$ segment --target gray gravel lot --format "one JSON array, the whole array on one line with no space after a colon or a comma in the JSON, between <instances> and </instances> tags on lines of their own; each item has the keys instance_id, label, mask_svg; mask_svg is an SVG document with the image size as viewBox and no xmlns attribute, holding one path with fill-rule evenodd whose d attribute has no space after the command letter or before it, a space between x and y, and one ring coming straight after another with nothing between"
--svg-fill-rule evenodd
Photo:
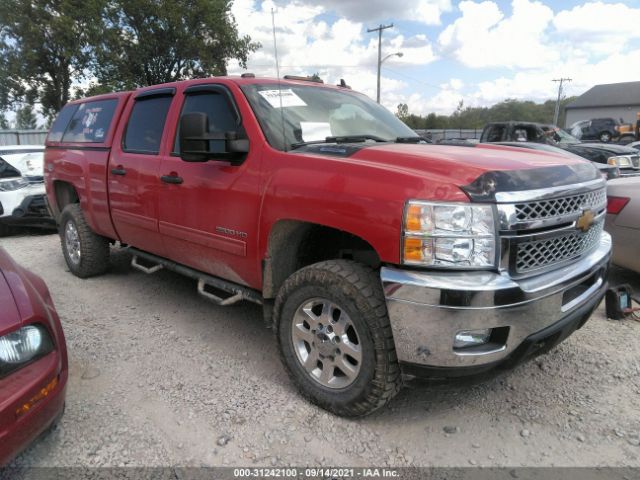
<instances>
[{"instance_id":1,"label":"gray gravel lot","mask_svg":"<svg viewBox=\"0 0 640 480\"><path fill-rule=\"evenodd\" d=\"M510 372L481 380L411 381L387 408L361 420L347 420L330 415L299 398L279 361L272 333L263 327L260 307L249 304L223 308L215 306L197 295L194 281L166 271L148 276L130 268L127 252L114 250L109 274L84 281L67 272L57 236L24 232L12 237L0 239L0 243L17 261L42 276L47 283L65 328L70 356L70 375L66 413L59 425L15 460L14 466L129 466L204 465L283 466L287 465L416 466L640 466L640 323L632 321L616 322L605 319L602 305L586 326L552 352ZM638 284L638 275L621 272L625 280Z\"/></svg>"}]
</instances>

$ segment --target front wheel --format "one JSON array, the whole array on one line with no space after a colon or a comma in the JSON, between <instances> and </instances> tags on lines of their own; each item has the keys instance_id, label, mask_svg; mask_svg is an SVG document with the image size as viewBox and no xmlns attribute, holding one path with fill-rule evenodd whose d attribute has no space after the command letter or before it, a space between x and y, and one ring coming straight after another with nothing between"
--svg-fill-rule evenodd
<instances>
[{"instance_id":1,"label":"front wheel","mask_svg":"<svg viewBox=\"0 0 640 480\"><path fill-rule=\"evenodd\" d=\"M383 406L397 393L401 385L401 377L385 302L380 281L371 268L349 261L336 260L318 263L304 268L289 277L278 294L275 307L276 330L282 360L291 378L304 395L319 406L338 415L352 417L366 415Z\"/></svg>"},{"instance_id":2,"label":"front wheel","mask_svg":"<svg viewBox=\"0 0 640 480\"><path fill-rule=\"evenodd\" d=\"M109 241L91 230L84 217L79 204L70 204L65 207L61 213L60 228L61 245L65 259L70 271L79 278L84 278L101 274L109 267Z\"/></svg>"}]
</instances>

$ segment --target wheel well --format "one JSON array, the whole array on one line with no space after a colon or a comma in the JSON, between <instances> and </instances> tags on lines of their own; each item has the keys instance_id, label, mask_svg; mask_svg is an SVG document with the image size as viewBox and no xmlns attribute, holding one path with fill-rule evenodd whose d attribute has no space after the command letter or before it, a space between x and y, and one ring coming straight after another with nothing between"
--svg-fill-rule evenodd
<instances>
[{"instance_id":1,"label":"wheel well","mask_svg":"<svg viewBox=\"0 0 640 480\"><path fill-rule=\"evenodd\" d=\"M60 213L69 204L79 203L79 197L75 188L72 184L66 182L60 181L54 181L54 189L57 207Z\"/></svg>"},{"instance_id":2,"label":"wheel well","mask_svg":"<svg viewBox=\"0 0 640 480\"><path fill-rule=\"evenodd\" d=\"M380 259L376 251L368 242L359 237L344 231L322 225L300 221L282 220L275 224L270 234L267 255L263 267L263 298L275 298L280 287L290 275L301 268L321 261L339 259L350 259L369 266L375 269L380 268Z\"/></svg>"}]
</instances>

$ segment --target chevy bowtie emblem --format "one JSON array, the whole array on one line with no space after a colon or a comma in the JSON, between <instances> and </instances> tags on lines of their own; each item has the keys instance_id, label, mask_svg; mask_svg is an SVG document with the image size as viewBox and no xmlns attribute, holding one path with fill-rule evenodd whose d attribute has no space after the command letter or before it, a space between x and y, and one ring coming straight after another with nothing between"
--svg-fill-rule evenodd
<instances>
[{"instance_id":1,"label":"chevy bowtie emblem","mask_svg":"<svg viewBox=\"0 0 640 480\"><path fill-rule=\"evenodd\" d=\"M582 215L577 219L576 223L576 227L584 232L588 231L594 221L595 215L592 211L587 209L583 211Z\"/></svg>"}]
</instances>

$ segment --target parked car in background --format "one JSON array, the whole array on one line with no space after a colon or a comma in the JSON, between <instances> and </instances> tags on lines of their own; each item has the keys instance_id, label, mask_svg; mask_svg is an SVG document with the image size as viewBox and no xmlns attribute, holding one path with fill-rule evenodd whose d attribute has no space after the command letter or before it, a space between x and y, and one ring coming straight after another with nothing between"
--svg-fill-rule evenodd
<instances>
[{"instance_id":1,"label":"parked car in background","mask_svg":"<svg viewBox=\"0 0 640 480\"><path fill-rule=\"evenodd\" d=\"M580 140L597 140L604 143L608 143L619 138L620 136L620 125L618 121L612 118L597 118L595 119L585 120L576 122L569 127L568 129L572 135Z\"/></svg>"},{"instance_id":2,"label":"parked car in background","mask_svg":"<svg viewBox=\"0 0 640 480\"><path fill-rule=\"evenodd\" d=\"M617 166L620 170L621 176L636 175L640 174L640 155L637 149L624 145L589 143L579 143L570 145L558 145L562 148L597 163L613 165Z\"/></svg>"},{"instance_id":3,"label":"parked car in background","mask_svg":"<svg viewBox=\"0 0 640 480\"><path fill-rule=\"evenodd\" d=\"M626 146L612 144L594 143L584 143L558 127L550 124L543 124L532 122L512 122L496 122L488 124L484 128L480 139L480 143L530 142L554 146L596 163L613 165L619 167L621 176L640 174L640 157L637 150Z\"/></svg>"},{"instance_id":4,"label":"parked car in background","mask_svg":"<svg viewBox=\"0 0 640 480\"><path fill-rule=\"evenodd\" d=\"M43 161L44 147L35 145L0 146L0 236L8 234L12 225L38 226L54 226L55 222L47 210L45 198L46 194L43 176Z\"/></svg>"},{"instance_id":5,"label":"parked car in background","mask_svg":"<svg viewBox=\"0 0 640 480\"><path fill-rule=\"evenodd\" d=\"M42 279L14 262L4 249L0 247L0 467L4 465L53 424L63 414L68 373L67 351L62 327L48 290Z\"/></svg>"},{"instance_id":6,"label":"parked car in background","mask_svg":"<svg viewBox=\"0 0 640 480\"><path fill-rule=\"evenodd\" d=\"M620 266L640 273L640 256L638 248L638 244L640 237L640 176L630 178L622 178L610 181L607 186L608 203L605 224L605 230L611 234L613 243L613 263Z\"/></svg>"}]
</instances>

